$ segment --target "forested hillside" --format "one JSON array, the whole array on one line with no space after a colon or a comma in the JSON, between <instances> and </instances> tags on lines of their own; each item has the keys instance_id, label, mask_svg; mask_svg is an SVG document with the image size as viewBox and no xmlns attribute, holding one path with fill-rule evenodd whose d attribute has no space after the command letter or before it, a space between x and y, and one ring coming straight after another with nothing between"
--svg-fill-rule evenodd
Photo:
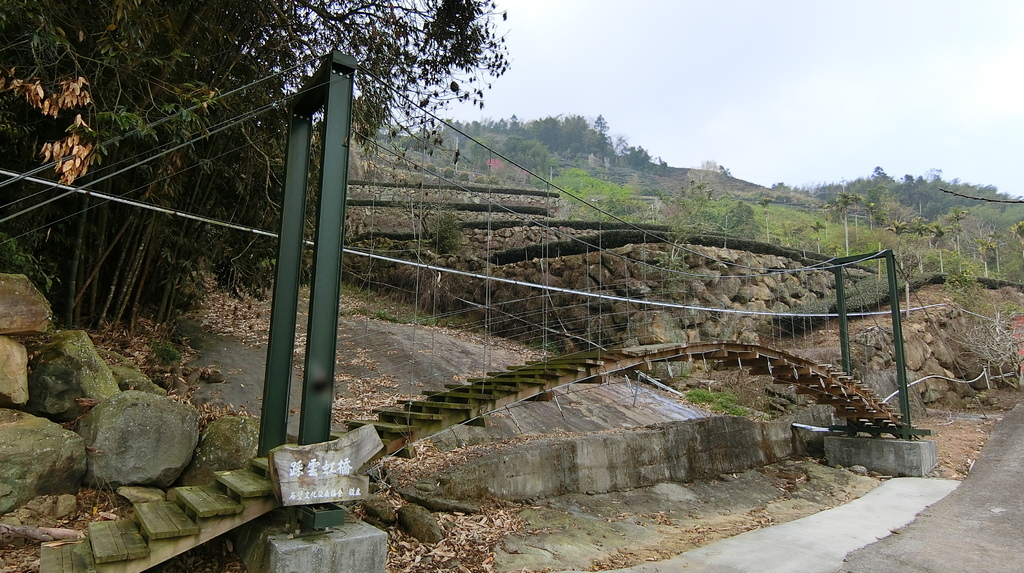
<instances>
[{"instance_id":1,"label":"forested hillside","mask_svg":"<svg viewBox=\"0 0 1024 573\"><path fill-rule=\"evenodd\" d=\"M792 187L780 182L769 188L736 179L727 168L710 159L692 167L672 167L623 136L612 136L605 118L569 115L522 121L518 117L458 123L442 131L445 144L461 150L460 164L448 167L448 174L459 181L508 182L553 187L597 205L610 215L635 222L669 224L679 236L710 235L757 240L834 255L874 251L883 248L896 249L907 272L961 274L1024 282L1024 206L990 186L943 180L941 170L893 177L877 166L871 174L853 180ZM494 153L469 143L469 138L485 143Z\"/></svg>"}]
</instances>

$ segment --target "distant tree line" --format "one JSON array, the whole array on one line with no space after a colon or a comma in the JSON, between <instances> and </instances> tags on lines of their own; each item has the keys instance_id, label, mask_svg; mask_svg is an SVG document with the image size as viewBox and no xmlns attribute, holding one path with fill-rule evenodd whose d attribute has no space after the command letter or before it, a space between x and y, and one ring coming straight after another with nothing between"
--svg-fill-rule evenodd
<instances>
[{"instance_id":1,"label":"distant tree line","mask_svg":"<svg viewBox=\"0 0 1024 573\"><path fill-rule=\"evenodd\" d=\"M624 135L610 135L608 122L600 115L592 120L580 115L569 114L521 122L515 115L508 119L453 122L454 126L470 136L486 143L501 153L513 158L532 171L543 174L558 160L569 165L586 162L592 167L623 167L642 172L656 172L668 166L659 158L652 157L649 151L640 146L631 146ZM464 150L471 164L478 167L486 164L486 151L475 146L465 145Z\"/></svg>"}]
</instances>

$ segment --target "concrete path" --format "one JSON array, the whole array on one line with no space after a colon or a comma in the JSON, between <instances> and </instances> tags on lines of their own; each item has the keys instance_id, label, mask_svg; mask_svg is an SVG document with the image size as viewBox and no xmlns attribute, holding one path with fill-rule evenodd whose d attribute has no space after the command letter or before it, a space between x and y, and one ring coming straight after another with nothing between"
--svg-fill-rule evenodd
<instances>
[{"instance_id":1,"label":"concrete path","mask_svg":"<svg viewBox=\"0 0 1024 573\"><path fill-rule=\"evenodd\" d=\"M1024 448L1024 401L1007 414L996 426L969 476L955 492L922 513L915 522L896 535L855 552L833 570L838 573L878 573L896 571L903 573L936 573L954 571L991 572L1024 572Z\"/></svg>"},{"instance_id":2,"label":"concrete path","mask_svg":"<svg viewBox=\"0 0 1024 573\"><path fill-rule=\"evenodd\" d=\"M915 478L889 480L856 501L806 518L736 536L660 562L623 569L620 573L678 573L683 572L758 573L944 573L952 571L1001 572L1024 572L1024 402L1020 403L999 422L968 478L958 488L956 481Z\"/></svg>"},{"instance_id":3,"label":"concrete path","mask_svg":"<svg viewBox=\"0 0 1024 573\"><path fill-rule=\"evenodd\" d=\"M794 521L746 533L693 550L671 559L620 570L621 573L665 573L688 572L743 573L829 573L840 565L848 553L884 537L913 520L922 509L944 497L958 485L957 481L916 478L899 478L885 482L864 496L845 505Z\"/></svg>"}]
</instances>

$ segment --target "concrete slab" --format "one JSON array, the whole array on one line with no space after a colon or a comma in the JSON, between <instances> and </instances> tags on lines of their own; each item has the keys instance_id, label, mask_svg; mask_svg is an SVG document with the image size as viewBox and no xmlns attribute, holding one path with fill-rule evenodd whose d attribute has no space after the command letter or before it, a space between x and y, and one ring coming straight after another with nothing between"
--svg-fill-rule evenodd
<instances>
[{"instance_id":1,"label":"concrete slab","mask_svg":"<svg viewBox=\"0 0 1024 573\"><path fill-rule=\"evenodd\" d=\"M895 535L852 553L837 571L844 573L924 573L1012 571L1024 571L1021 550L1024 545L1024 497L1019 493L1024 476L1024 402L1021 402L998 423L967 478L955 492L925 511L911 524Z\"/></svg>"},{"instance_id":2,"label":"concrete slab","mask_svg":"<svg viewBox=\"0 0 1024 573\"><path fill-rule=\"evenodd\" d=\"M321 533L296 537L282 533L286 520L282 511L278 511L264 519L258 520L241 528L234 533L236 549L249 573L293 573L323 571L335 573L384 573L388 549L386 533L362 521L354 520Z\"/></svg>"},{"instance_id":3,"label":"concrete slab","mask_svg":"<svg viewBox=\"0 0 1024 573\"><path fill-rule=\"evenodd\" d=\"M622 573L750 573L828 573L842 565L844 557L849 553L890 535L892 531L911 523L917 514L955 489L960 481L914 478L898 478L885 482L864 496L845 505L794 521L746 533L694 550L664 561L618 570Z\"/></svg>"},{"instance_id":4,"label":"concrete slab","mask_svg":"<svg viewBox=\"0 0 1024 573\"><path fill-rule=\"evenodd\" d=\"M883 474L897 476L923 477L933 470L938 463L936 442L931 440L906 440L836 436L826 436L824 441L826 459L830 465L838 465L846 467L861 465L872 471Z\"/></svg>"}]
</instances>

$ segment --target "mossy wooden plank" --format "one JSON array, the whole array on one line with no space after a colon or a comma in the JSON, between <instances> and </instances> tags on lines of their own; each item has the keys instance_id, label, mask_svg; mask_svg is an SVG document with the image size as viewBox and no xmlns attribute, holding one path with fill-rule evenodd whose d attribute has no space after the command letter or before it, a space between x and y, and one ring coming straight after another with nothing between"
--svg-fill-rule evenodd
<instances>
[{"instance_id":1,"label":"mossy wooden plank","mask_svg":"<svg viewBox=\"0 0 1024 573\"><path fill-rule=\"evenodd\" d=\"M142 503L135 505L135 520L139 524L143 534L149 540L184 536L197 534L199 530L198 525L187 517L179 506L173 502L162 501Z\"/></svg>"},{"instance_id":2,"label":"mossy wooden plank","mask_svg":"<svg viewBox=\"0 0 1024 573\"><path fill-rule=\"evenodd\" d=\"M423 401L409 406L414 410L411 411L421 411L425 409L437 409L460 410L471 410L475 408L473 405L460 403L454 403L430 401Z\"/></svg>"},{"instance_id":3,"label":"mossy wooden plank","mask_svg":"<svg viewBox=\"0 0 1024 573\"><path fill-rule=\"evenodd\" d=\"M93 522L88 525L88 534L95 562L100 563L119 561L127 559L127 551L118 531L109 526L114 522Z\"/></svg>"},{"instance_id":4,"label":"mossy wooden plank","mask_svg":"<svg viewBox=\"0 0 1024 573\"><path fill-rule=\"evenodd\" d=\"M213 486L186 486L173 489L177 495L177 500L186 508L186 512L201 518L211 517L221 515L228 515L240 512L243 508L240 504Z\"/></svg>"},{"instance_id":5,"label":"mossy wooden plank","mask_svg":"<svg viewBox=\"0 0 1024 573\"><path fill-rule=\"evenodd\" d=\"M136 525L132 521L124 520L93 522L88 525L89 538L95 563L106 563L144 557L150 552Z\"/></svg>"},{"instance_id":6,"label":"mossy wooden plank","mask_svg":"<svg viewBox=\"0 0 1024 573\"><path fill-rule=\"evenodd\" d=\"M406 410L384 409L375 409L374 411L382 420L387 419L396 419L400 420L404 419L441 421L443 419L442 415L419 412L411 412Z\"/></svg>"},{"instance_id":7,"label":"mossy wooden plank","mask_svg":"<svg viewBox=\"0 0 1024 573\"><path fill-rule=\"evenodd\" d=\"M263 498L252 498L241 502L244 508L241 513L204 520L198 535L154 540L150 542L150 554L146 557L129 561L121 561L96 565L96 573L141 573L164 561L195 547L258 517L279 506L278 501L273 496Z\"/></svg>"},{"instance_id":8,"label":"mossy wooden plank","mask_svg":"<svg viewBox=\"0 0 1024 573\"><path fill-rule=\"evenodd\" d=\"M95 565L91 550L90 544L86 539L75 542L64 541L53 543L45 543L41 545L39 573L95 573Z\"/></svg>"},{"instance_id":9,"label":"mossy wooden plank","mask_svg":"<svg viewBox=\"0 0 1024 573\"><path fill-rule=\"evenodd\" d=\"M415 426L384 422L376 420L349 420L344 423L348 428L359 428L370 424L379 430L383 430L400 433L408 433L415 429ZM331 437L334 437L333 432Z\"/></svg>"},{"instance_id":10,"label":"mossy wooden plank","mask_svg":"<svg viewBox=\"0 0 1024 573\"><path fill-rule=\"evenodd\" d=\"M263 457L264 458L257 458L251 459L249 463L252 468L258 473L265 476L269 475L269 463L267 458Z\"/></svg>"},{"instance_id":11,"label":"mossy wooden plank","mask_svg":"<svg viewBox=\"0 0 1024 573\"><path fill-rule=\"evenodd\" d=\"M215 472L218 481L226 487L229 491L242 498L269 496L273 491L273 487L271 481L247 470L233 470L229 471Z\"/></svg>"},{"instance_id":12,"label":"mossy wooden plank","mask_svg":"<svg viewBox=\"0 0 1024 573\"><path fill-rule=\"evenodd\" d=\"M110 522L115 524L126 547L128 552L129 559L136 559L144 557L149 554L149 549L138 528L133 521L122 520Z\"/></svg>"},{"instance_id":13,"label":"mossy wooden plank","mask_svg":"<svg viewBox=\"0 0 1024 573\"><path fill-rule=\"evenodd\" d=\"M437 398L443 397L446 398L457 398L472 399L480 401L490 401L500 397L502 395L491 392L475 392L469 389L465 390L453 390ZM433 396L429 401L436 401Z\"/></svg>"}]
</instances>

